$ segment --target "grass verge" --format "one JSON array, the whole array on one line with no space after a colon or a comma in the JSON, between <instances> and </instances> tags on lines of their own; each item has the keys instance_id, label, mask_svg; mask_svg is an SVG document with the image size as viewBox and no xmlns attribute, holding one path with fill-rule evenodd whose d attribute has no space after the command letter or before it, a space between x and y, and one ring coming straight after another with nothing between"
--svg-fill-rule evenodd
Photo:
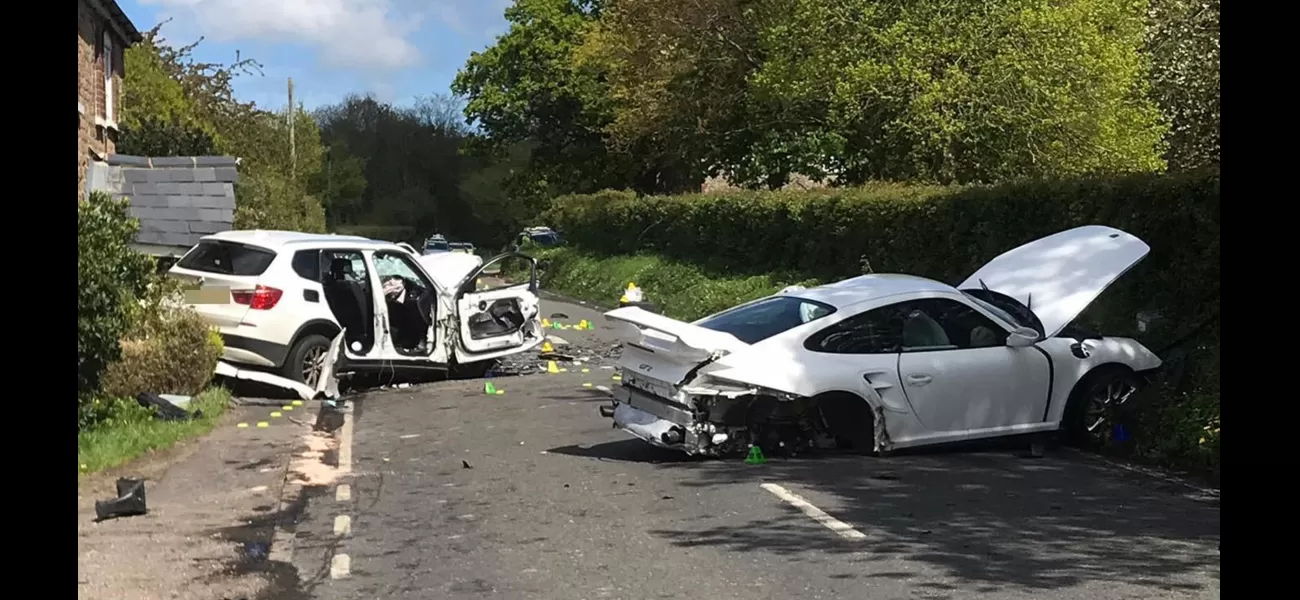
<instances>
[{"instance_id":1,"label":"grass verge","mask_svg":"<svg viewBox=\"0 0 1300 600\"><path fill-rule=\"evenodd\" d=\"M78 453L79 475L91 474L126 463L149 452L165 449L182 440L202 435L210 431L229 405L231 394L223 388L211 388L197 395L187 408L192 411L201 410L203 416L184 422L168 422L155 419L149 411L135 404L134 400L125 401L123 407L117 410L112 418L78 433Z\"/></svg>"},{"instance_id":2,"label":"grass verge","mask_svg":"<svg viewBox=\"0 0 1300 600\"><path fill-rule=\"evenodd\" d=\"M602 256L587 253L573 247L528 250L545 264L541 279L541 287L569 297L608 306L616 305L628 283L632 281L644 290L645 299L665 315L682 320L694 320L747 301L772 294L786 286L796 284L810 286L819 284L818 280L778 273L739 277L714 274L694 265L672 261L654 255Z\"/></svg>"}]
</instances>

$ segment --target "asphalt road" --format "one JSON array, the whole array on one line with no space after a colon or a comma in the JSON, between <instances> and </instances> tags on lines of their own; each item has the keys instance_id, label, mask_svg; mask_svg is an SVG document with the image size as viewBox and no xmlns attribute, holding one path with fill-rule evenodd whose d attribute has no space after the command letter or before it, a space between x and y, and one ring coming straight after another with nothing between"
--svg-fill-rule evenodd
<instances>
[{"instance_id":1,"label":"asphalt road","mask_svg":"<svg viewBox=\"0 0 1300 600\"><path fill-rule=\"evenodd\" d=\"M1058 599L1219 598L1219 502L1195 497L1189 489L1063 453L1027 460L1004 448L870 457L777 459L755 467L739 461L695 460L656 449L613 429L596 411L605 396L594 386L612 384L611 358L559 373L492 378L505 394L486 396L482 380L449 382L371 393L355 401L351 498L313 497L299 522L294 557L304 596L326 600L363 598L536 599L574 600L611 598L754 599L1054 598ZM549 301L543 311L567 313L567 324L590 318L600 330L556 332L585 355L600 354L616 337L596 311ZM862 534L848 540L762 486L775 483ZM347 552L351 573L341 580L328 577L333 555ZM349 515L351 531L336 536L336 516Z\"/></svg>"}]
</instances>

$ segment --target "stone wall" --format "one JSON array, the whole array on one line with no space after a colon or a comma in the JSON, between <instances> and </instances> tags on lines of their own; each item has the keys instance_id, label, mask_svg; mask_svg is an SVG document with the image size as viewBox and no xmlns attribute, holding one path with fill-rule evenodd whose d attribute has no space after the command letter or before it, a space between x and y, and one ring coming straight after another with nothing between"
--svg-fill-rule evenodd
<instances>
[{"instance_id":1,"label":"stone wall","mask_svg":"<svg viewBox=\"0 0 1300 600\"><path fill-rule=\"evenodd\" d=\"M86 191L106 191L116 197L129 197L131 215L139 219L141 228L135 241L141 250L157 255L179 255L194 245L204 236L232 229L235 204L234 186L238 178L236 158L221 156L189 157L142 157L112 154L106 161L90 161Z\"/></svg>"}]
</instances>

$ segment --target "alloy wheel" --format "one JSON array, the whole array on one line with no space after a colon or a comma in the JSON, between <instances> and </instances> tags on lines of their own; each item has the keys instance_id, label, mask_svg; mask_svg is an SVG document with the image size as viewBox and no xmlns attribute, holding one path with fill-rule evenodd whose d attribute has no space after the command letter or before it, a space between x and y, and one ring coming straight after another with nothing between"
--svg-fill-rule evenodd
<instances>
[{"instance_id":1,"label":"alloy wheel","mask_svg":"<svg viewBox=\"0 0 1300 600\"><path fill-rule=\"evenodd\" d=\"M317 346L308 349L304 354L302 364L302 373L303 381L310 387L315 387L319 380L320 376L323 371L326 352L325 348Z\"/></svg>"},{"instance_id":2,"label":"alloy wheel","mask_svg":"<svg viewBox=\"0 0 1300 600\"><path fill-rule=\"evenodd\" d=\"M1114 416L1117 409L1128 401L1137 388L1133 384L1121 378L1116 378L1109 381L1103 386L1095 386L1089 397L1087 407L1084 412L1084 424L1089 436L1094 442L1103 443L1108 442L1112 434Z\"/></svg>"}]
</instances>

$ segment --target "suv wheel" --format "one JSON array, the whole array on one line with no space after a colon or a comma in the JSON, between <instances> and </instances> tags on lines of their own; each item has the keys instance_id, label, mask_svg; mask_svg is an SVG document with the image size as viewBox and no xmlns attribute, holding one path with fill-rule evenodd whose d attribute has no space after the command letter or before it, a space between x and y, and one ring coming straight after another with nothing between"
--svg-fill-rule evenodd
<instances>
[{"instance_id":1,"label":"suv wheel","mask_svg":"<svg viewBox=\"0 0 1300 600\"><path fill-rule=\"evenodd\" d=\"M290 351L281 370L281 375L285 377L305 384L314 388L319 381L329 349L331 343L329 339L319 334L310 334L302 337L294 345Z\"/></svg>"}]
</instances>

